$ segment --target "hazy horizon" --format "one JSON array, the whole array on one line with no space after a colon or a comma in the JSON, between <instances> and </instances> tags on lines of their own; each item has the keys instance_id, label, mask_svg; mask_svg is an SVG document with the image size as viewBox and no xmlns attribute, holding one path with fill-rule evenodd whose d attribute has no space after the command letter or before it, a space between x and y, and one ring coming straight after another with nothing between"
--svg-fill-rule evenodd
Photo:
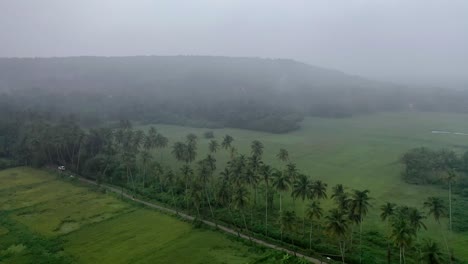
<instances>
[{"instance_id":1,"label":"hazy horizon","mask_svg":"<svg viewBox=\"0 0 468 264\"><path fill-rule=\"evenodd\" d=\"M85 0L77 2L50 0L35 2L24 0L5 0L0 3L0 34L2 38L0 57L54 57L87 56L184 55L275 58L291 59L315 66L332 69L373 79L424 86L468 87L468 15L468 1L419 0L411 1L316 1L222 1L208 0L187 2L183 1L99 1Z\"/></svg>"}]
</instances>

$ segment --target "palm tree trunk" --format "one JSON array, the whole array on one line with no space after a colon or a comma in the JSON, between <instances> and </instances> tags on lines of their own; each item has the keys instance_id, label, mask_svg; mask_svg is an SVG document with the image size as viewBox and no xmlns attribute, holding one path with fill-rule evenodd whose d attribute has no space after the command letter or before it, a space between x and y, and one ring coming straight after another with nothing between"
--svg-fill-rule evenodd
<instances>
[{"instance_id":1,"label":"palm tree trunk","mask_svg":"<svg viewBox=\"0 0 468 264\"><path fill-rule=\"evenodd\" d=\"M443 238L444 242L446 247L447 253L448 254L450 263L452 263L452 260L450 251L446 237L442 228L442 226L439 221L439 224Z\"/></svg>"},{"instance_id":2,"label":"palm tree trunk","mask_svg":"<svg viewBox=\"0 0 468 264\"><path fill-rule=\"evenodd\" d=\"M280 197L280 209L279 210L281 216L282 210L282 197L281 192L279 193Z\"/></svg>"},{"instance_id":3,"label":"palm tree trunk","mask_svg":"<svg viewBox=\"0 0 468 264\"><path fill-rule=\"evenodd\" d=\"M452 230L452 207L451 190L451 182L449 182L449 229L451 233Z\"/></svg>"},{"instance_id":4,"label":"palm tree trunk","mask_svg":"<svg viewBox=\"0 0 468 264\"><path fill-rule=\"evenodd\" d=\"M400 255L399 253L400 264L402 264L402 247L400 244Z\"/></svg>"},{"instance_id":5,"label":"palm tree trunk","mask_svg":"<svg viewBox=\"0 0 468 264\"><path fill-rule=\"evenodd\" d=\"M305 204L303 200L303 206L302 210L303 216L303 230L302 235L304 238L305 234Z\"/></svg>"},{"instance_id":6,"label":"palm tree trunk","mask_svg":"<svg viewBox=\"0 0 468 264\"><path fill-rule=\"evenodd\" d=\"M339 246L342 259L342 263L345 264L344 251L344 244L342 244L342 241L339 241Z\"/></svg>"},{"instance_id":7,"label":"palm tree trunk","mask_svg":"<svg viewBox=\"0 0 468 264\"><path fill-rule=\"evenodd\" d=\"M267 183L266 190L266 196L265 205L266 203L265 210L265 236L268 236L268 185Z\"/></svg>"},{"instance_id":8,"label":"palm tree trunk","mask_svg":"<svg viewBox=\"0 0 468 264\"><path fill-rule=\"evenodd\" d=\"M312 234L313 224L311 221L309 236L309 248L311 251L312 239Z\"/></svg>"},{"instance_id":9,"label":"palm tree trunk","mask_svg":"<svg viewBox=\"0 0 468 264\"><path fill-rule=\"evenodd\" d=\"M405 247L403 247L403 263L406 263L405 252Z\"/></svg>"},{"instance_id":10,"label":"palm tree trunk","mask_svg":"<svg viewBox=\"0 0 468 264\"><path fill-rule=\"evenodd\" d=\"M211 214L211 215L214 221L215 217L214 219L214 214L212 209L209 196L207 190L206 183L205 186L205 193L210 210Z\"/></svg>"},{"instance_id":11,"label":"palm tree trunk","mask_svg":"<svg viewBox=\"0 0 468 264\"><path fill-rule=\"evenodd\" d=\"M360 239L359 244L360 242L360 255L359 259L361 264L362 262L362 216L360 219L360 235L359 233L360 238L358 239Z\"/></svg>"},{"instance_id":12,"label":"palm tree trunk","mask_svg":"<svg viewBox=\"0 0 468 264\"><path fill-rule=\"evenodd\" d=\"M178 211L175 201L175 197L174 192L172 187L171 189L172 198L173 202L173 206L176 211L177 216L178 215Z\"/></svg>"}]
</instances>

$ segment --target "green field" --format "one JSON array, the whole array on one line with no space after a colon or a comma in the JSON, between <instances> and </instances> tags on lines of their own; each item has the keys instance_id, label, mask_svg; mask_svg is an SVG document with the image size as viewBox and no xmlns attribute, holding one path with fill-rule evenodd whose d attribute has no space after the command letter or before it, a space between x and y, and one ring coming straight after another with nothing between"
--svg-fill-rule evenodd
<instances>
[{"instance_id":1,"label":"green field","mask_svg":"<svg viewBox=\"0 0 468 264\"><path fill-rule=\"evenodd\" d=\"M114 196L93 191L86 187L66 182L47 172L28 168L17 168L0 171L0 263L62 263L66 260L75 263L274 263L275 254L271 251L250 247L223 234L213 231L195 228L190 224L156 211L142 208L120 200Z\"/></svg>"},{"instance_id":2,"label":"green field","mask_svg":"<svg viewBox=\"0 0 468 264\"><path fill-rule=\"evenodd\" d=\"M431 130L443 130L468 133L468 114L432 113L412 113L385 113L342 119L308 118L303 122L301 129L287 134L274 134L234 129L212 129L218 142L226 133L234 137L234 145L240 153L249 154L251 141L257 139L264 143L264 161L278 167L282 165L276 159L277 151L282 147L289 151L291 161L297 164L299 169L314 179L320 179L332 186L340 182L350 189L370 189L374 207L365 220L364 230L382 229L383 225L379 219L379 206L387 201L421 208L424 199L429 196L447 197L447 191L439 187L411 185L402 181L400 175L402 168L398 161L401 155L411 148L423 146L434 148L449 148L461 153L468 148L468 136L451 134L432 134ZM203 139L203 132L211 129L163 125L156 125L157 130L169 138L171 143L182 140L189 133L195 133L199 138L198 158L203 158L208 152L208 139ZM468 234L453 234L450 240L458 257L468 259ZM427 220L428 231L423 232L422 236L430 236L441 241L440 228L431 220ZM176 161L170 156L171 149L167 148L154 156L171 165L177 166ZM218 162L218 168L223 168L230 155L223 150L215 155ZM296 201L297 214L301 215L301 203ZM287 203L287 207L292 208L293 203L291 198ZM147 129L149 125L142 128Z\"/></svg>"}]
</instances>

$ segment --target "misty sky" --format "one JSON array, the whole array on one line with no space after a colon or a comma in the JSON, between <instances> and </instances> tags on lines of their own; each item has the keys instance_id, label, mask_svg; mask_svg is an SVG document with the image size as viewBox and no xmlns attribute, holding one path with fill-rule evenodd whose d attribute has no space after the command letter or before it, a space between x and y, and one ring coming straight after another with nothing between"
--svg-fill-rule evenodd
<instances>
[{"instance_id":1,"label":"misty sky","mask_svg":"<svg viewBox=\"0 0 468 264\"><path fill-rule=\"evenodd\" d=\"M422 83L444 80L456 82L468 79L468 0L302 0L170 0L164 1L150 0L0 0L0 57L103 55L209 55L248 56L274 58L293 58L313 65L337 69L350 73L376 78L399 81L409 81L416 80Z\"/></svg>"}]
</instances>

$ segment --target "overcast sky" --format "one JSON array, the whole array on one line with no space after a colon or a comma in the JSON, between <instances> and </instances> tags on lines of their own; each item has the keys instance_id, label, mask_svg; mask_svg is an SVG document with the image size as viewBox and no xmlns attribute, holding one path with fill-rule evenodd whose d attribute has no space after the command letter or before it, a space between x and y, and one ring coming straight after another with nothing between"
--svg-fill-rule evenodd
<instances>
[{"instance_id":1,"label":"overcast sky","mask_svg":"<svg viewBox=\"0 0 468 264\"><path fill-rule=\"evenodd\" d=\"M207 55L248 56L274 58L291 58L311 64L369 77L384 79L429 81L444 80L456 82L468 79L468 0L302 0L169 0L165 1L149 0L0 0L0 57L8 57L100 55Z\"/></svg>"}]
</instances>

